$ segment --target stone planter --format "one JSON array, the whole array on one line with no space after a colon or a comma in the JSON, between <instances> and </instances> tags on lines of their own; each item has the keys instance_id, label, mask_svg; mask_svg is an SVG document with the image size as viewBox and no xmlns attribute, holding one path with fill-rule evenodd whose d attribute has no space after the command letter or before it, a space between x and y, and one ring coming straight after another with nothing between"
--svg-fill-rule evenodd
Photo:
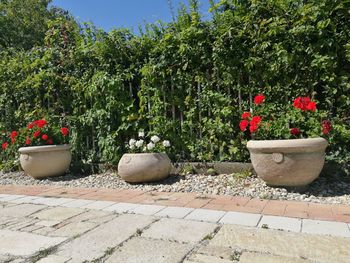
<instances>
[{"instance_id":1,"label":"stone planter","mask_svg":"<svg viewBox=\"0 0 350 263\"><path fill-rule=\"evenodd\" d=\"M303 187L309 184L318 177L324 165L325 157L325 152L328 142L322 138L312 138L308 139L274 140L252 140L248 142L247 147L249 151L253 167L258 176L268 184L272 186Z\"/></svg>"},{"instance_id":2,"label":"stone planter","mask_svg":"<svg viewBox=\"0 0 350 263\"><path fill-rule=\"evenodd\" d=\"M169 175L172 168L171 162L167 154L163 153L137 153L133 154L124 154L119 162L118 167L118 173L122 179L128 182L133 183L149 182L161 180L165 178Z\"/></svg>"},{"instance_id":3,"label":"stone planter","mask_svg":"<svg viewBox=\"0 0 350 263\"><path fill-rule=\"evenodd\" d=\"M71 158L70 145L50 145L46 146L41 146L25 147L19 148L20 158L20 163L25 173L37 179L47 177L63 175L69 167L71 162Z\"/></svg>"}]
</instances>

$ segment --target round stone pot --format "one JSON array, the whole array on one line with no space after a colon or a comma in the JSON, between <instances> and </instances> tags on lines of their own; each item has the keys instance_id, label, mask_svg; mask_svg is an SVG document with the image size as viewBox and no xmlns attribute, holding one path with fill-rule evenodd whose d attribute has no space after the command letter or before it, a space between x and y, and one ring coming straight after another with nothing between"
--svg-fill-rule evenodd
<instances>
[{"instance_id":1,"label":"round stone pot","mask_svg":"<svg viewBox=\"0 0 350 263\"><path fill-rule=\"evenodd\" d=\"M21 166L25 173L37 179L48 177L63 175L69 167L71 162L71 158L70 145L49 145L47 146L41 146L25 147L19 148L20 158L20 162Z\"/></svg>"},{"instance_id":2,"label":"round stone pot","mask_svg":"<svg viewBox=\"0 0 350 263\"><path fill-rule=\"evenodd\" d=\"M269 185L273 186L304 187L316 179L319 175L324 165L325 157L325 150L328 144L328 142L323 138L311 138L307 139L275 140L252 140L248 142L247 147L249 151L253 167L258 176Z\"/></svg>"},{"instance_id":3,"label":"round stone pot","mask_svg":"<svg viewBox=\"0 0 350 263\"><path fill-rule=\"evenodd\" d=\"M171 162L169 158L166 153L133 153L129 154L124 154L120 160L118 164L118 173L125 182L136 183L149 182L161 180L169 176L172 166Z\"/></svg>"}]
</instances>

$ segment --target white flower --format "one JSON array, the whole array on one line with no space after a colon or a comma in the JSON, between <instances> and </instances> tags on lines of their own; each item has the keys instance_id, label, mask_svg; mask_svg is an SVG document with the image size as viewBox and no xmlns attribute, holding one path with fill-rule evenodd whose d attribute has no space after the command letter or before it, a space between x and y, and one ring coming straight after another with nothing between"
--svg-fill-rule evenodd
<instances>
[{"instance_id":1,"label":"white flower","mask_svg":"<svg viewBox=\"0 0 350 263\"><path fill-rule=\"evenodd\" d=\"M144 142L144 140L138 140L137 142L136 140L135 146L139 148L142 147L142 146Z\"/></svg>"},{"instance_id":2,"label":"white flower","mask_svg":"<svg viewBox=\"0 0 350 263\"><path fill-rule=\"evenodd\" d=\"M152 150L155 146L155 144L151 142L148 144L147 143L147 148L148 150Z\"/></svg>"},{"instance_id":3,"label":"white flower","mask_svg":"<svg viewBox=\"0 0 350 263\"><path fill-rule=\"evenodd\" d=\"M135 139L130 139L129 141L129 145L130 147L135 145L136 141Z\"/></svg>"},{"instance_id":4,"label":"white flower","mask_svg":"<svg viewBox=\"0 0 350 263\"><path fill-rule=\"evenodd\" d=\"M145 135L146 134L142 131L138 132L138 137L139 137L143 138Z\"/></svg>"},{"instance_id":5,"label":"white flower","mask_svg":"<svg viewBox=\"0 0 350 263\"><path fill-rule=\"evenodd\" d=\"M136 146L133 144L128 147L132 150L135 149Z\"/></svg>"},{"instance_id":6,"label":"white flower","mask_svg":"<svg viewBox=\"0 0 350 263\"><path fill-rule=\"evenodd\" d=\"M164 140L163 142L163 146L166 147L170 147L170 142L168 140Z\"/></svg>"},{"instance_id":7,"label":"white flower","mask_svg":"<svg viewBox=\"0 0 350 263\"><path fill-rule=\"evenodd\" d=\"M151 141L155 143L159 142L160 140L161 139L157 136L155 135L151 137Z\"/></svg>"}]
</instances>

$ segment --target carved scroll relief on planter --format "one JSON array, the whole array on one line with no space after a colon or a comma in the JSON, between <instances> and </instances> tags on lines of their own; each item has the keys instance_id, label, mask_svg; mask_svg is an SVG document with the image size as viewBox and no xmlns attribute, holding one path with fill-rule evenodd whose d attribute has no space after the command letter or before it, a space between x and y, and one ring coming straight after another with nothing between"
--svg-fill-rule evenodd
<instances>
[{"instance_id":1,"label":"carved scroll relief on planter","mask_svg":"<svg viewBox=\"0 0 350 263\"><path fill-rule=\"evenodd\" d=\"M272 160L278 164L282 163L284 161L284 157L283 153L273 153L272 156Z\"/></svg>"}]
</instances>

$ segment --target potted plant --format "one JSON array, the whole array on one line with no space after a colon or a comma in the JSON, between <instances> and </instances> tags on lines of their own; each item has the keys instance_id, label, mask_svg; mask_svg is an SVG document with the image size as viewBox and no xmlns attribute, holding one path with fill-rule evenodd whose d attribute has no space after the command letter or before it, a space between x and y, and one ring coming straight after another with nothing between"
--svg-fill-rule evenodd
<instances>
[{"instance_id":1,"label":"potted plant","mask_svg":"<svg viewBox=\"0 0 350 263\"><path fill-rule=\"evenodd\" d=\"M44 118L30 123L24 128L17 131L12 131L9 136L10 142L3 142L2 147L3 151L10 150L7 148L13 148L20 147L18 151L20 155L19 158L21 166L25 173L37 179L45 177L63 175L70 165L71 159L70 145L68 144L69 134L69 129L66 127L61 127L50 125Z\"/></svg>"},{"instance_id":2,"label":"potted plant","mask_svg":"<svg viewBox=\"0 0 350 263\"><path fill-rule=\"evenodd\" d=\"M172 166L171 162L168 156L165 152L166 149L170 147L170 142L167 140L162 141L157 135L152 135L147 144L144 132L139 132L138 140L132 139L131 138L127 146L130 152L123 155L118 164L118 173L121 177L124 180L131 183L137 183L157 181L166 178L170 174Z\"/></svg>"},{"instance_id":3,"label":"potted plant","mask_svg":"<svg viewBox=\"0 0 350 263\"><path fill-rule=\"evenodd\" d=\"M317 103L308 97L299 97L294 100L293 104L279 105L272 103L266 103L264 95L260 94L254 97L254 108L249 112L244 112L239 126L241 131L251 139L247 144L253 167L258 176L269 185L273 186L304 187L316 179L319 175L323 167L325 159L325 150L328 144L327 140L323 138L328 136L332 128L331 122L327 118L327 113L317 109Z\"/></svg>"}]
</instances>

